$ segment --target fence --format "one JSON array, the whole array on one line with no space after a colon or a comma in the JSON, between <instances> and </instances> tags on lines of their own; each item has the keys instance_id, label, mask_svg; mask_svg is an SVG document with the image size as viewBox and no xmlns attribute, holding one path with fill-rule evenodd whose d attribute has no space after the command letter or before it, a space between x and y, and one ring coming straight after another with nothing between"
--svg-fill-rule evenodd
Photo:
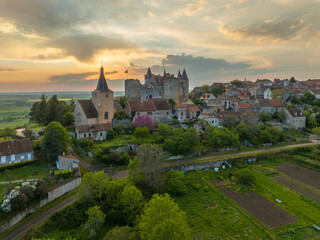
<instances>
[{"instance_id":1,"label":"fence","mask_svg":"<svg viewBox=\"0 0 320 240\"><path fill-rule=\"evenodd\" d=\"M1 233L7 230L11 227L19 222L28 215L36 211L40 208L52 201L68 192L73 190L79 186L81 182L81 178L77 178L63 185L58 187L52 191L48 192L48 196L44 199L43 199L35 206L33 206L16 215L9 220L7 222L0 226L0 233Z\"/></svg>"}]
</instances>

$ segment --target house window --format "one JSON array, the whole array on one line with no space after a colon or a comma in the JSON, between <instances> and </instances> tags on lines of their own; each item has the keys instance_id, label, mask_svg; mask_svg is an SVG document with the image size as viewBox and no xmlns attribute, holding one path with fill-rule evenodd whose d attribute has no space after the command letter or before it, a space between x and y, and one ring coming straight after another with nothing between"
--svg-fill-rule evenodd
<instances>
[{"instance_id":1,"label":"house window","mask_svg":"<svg viewBox=\"0 0 320 240\"><path fill-rule=\"evenodd\" d=\"M167 115L169 115L169 112L167 112Z\"/></svg>"},{"instance_id":2,"label":"house window","mask_svg":"<svg viewBox=\"0 0 320 240\"><path fill-rule=\"evenodd\" d=\"M32 155L29 153L28 152L27 159L30 160L31 160Z\"/></svg>"},{"instance_id":3,"label":"house window","mask_svg":"<svg viewBox=\"0 0 320 240\"><path fill-rule=\"evenodd\" d=\"M159 96L161 96L161 91L159 91Z\"/></svg>"},{"instance_id":4,"label":"house window","mask_svg":"<svg viewBox=\"0 0 320 240\"><path fill-rule=\"evenodd\" d=\"M11 155L11 161L15 161L15 155Z\"/></svg>"},{"instance_id":5,"label":"house window","mask_svg":"<svg viewBox=\"0 0 320 240\"><path fill-rule=\"evenodd\" d=\"M1 163L6 163L6 156L1 156Z\"/></svg>"},{"instance_id":6,"label":"house window","mask_svg":"<svg viewBox=\"0 0 320 240\"><path fill-rule=\"evenodd\" d=\"M104 117L106 119L108 119L108 112L105 112Z\"/></svg>"},{"instance_id":7,"label":"house window","mask_svg":"<svg viewBox=\"0 0 320 240\"><path fill-rule=\"evenodd\" d=\"M86 138L86 134L84 134L85 139Z\"/></svg>"},{"instance_id":8,"label":"house window","mask_svg":"<svg viewBox=\"0 0 320 240\"><path fill-rule=\"evenodd\" d=\"M21 156L21 160L24 160L25 156Z\"/></svg>"},{"instance_id":9,"label":"house window","mask_svg":"<svg viewBox=\"0 0 320 240\"><path fill-rule=\"evenodd\" d=\"M103 133L101 131L100 136L103 136Z\"/></svg>"},{"instance_id":10,"label":"house window","mask_svg":"<svg viewBox=\"0 0 320 240\"><path fill-rule=\"evenodd\" d=\"M91 137L91 133L90 134L89 132L88 137Z\"/></svg>"}]
</instances>

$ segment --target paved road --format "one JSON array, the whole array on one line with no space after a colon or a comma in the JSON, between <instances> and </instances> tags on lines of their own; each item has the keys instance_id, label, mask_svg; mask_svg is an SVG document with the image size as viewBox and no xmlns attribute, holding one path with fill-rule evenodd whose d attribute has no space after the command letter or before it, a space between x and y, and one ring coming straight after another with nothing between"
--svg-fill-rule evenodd
<instances>
[{"instance_id":1,"label":"paved road","mask_svg":"<svg viewBox=\"0 0 320 240\"><path fill-rule=\"evenodd\" d=\"M186 163L198 161L213 159L217 158L226 157L243 156L243 155L259 153L266 152L272 152L272 151L288 149L293 148L307 146L315 145L316 143L315 141L311 143L304 143L292 145L276 147L275 148L263 149L256 150L243 152L233 153L228 154L210 155L205 156L196 158L181 160L168 163L169 166L172 165L180 163Z\"/></svg>"},{"instance_id":2,"label":"paved road","mask_svg":"<svg viewBox=\"0 0 320 240\"><path fill-rule=\"evenodd\" d=\"M76 200L76 195L65 200L47 211L38 216L34 219L17 229L10 234L3 238L2 240L12 240L20 238L25 233L32 228L35 227L47 219L55 212L61 210L67 206L75 202Z\"/></svg>"}]
</instances>

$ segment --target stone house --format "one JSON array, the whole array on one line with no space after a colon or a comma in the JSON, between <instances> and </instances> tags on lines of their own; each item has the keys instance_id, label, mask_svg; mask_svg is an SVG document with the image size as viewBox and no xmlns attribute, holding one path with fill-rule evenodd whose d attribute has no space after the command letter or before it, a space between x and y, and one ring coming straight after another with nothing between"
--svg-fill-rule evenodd
<instances>
[{"instance_id":1,"label":"stone house","mask_svg":"<svg viewBox=\"0 0 320 240\"><path fill-rule=\"evenodd\" d=\"M247 112L254 111L254 109L252 105L253 104L247 103L237 103L239 104L235 107L235 111L238 112Z\"/></svg>"},{"instance_id":2,"label":"stone house","mask_svg":"<svg viewBox=\"0 0 320 240\"><path fill-rule=\"evenodd\" d=\"M211 114L207 114L203 113L199 115L198 119L203 120L207 122L211 125L215 127L219 127L219 120L217 116L215 116L217 115L213 113Z\"/></svg>"},{"instance_id":3,"label":"stone house","mask_svg":"<svg viewBox=\"0 0 320 240\"><path fill-rule=\"evenodd\" d=\"M200 100L206 103L211 100L216 100L216 98L213 94L209 93L204 93L200 98Z\"/></svg>"},{"instance_id":4,"label":"stone house","mask_svg":"<svg viewBox=\"0 0 320 240\"><path fill-rule=\"evenodd\" d=\"M70 156L65 155L61 156L58 156L58 160L56 162L56 166L60 171L65 170L72 169L79 169L80 160L73 156Z\"/></svg>"},{"instance_id":5,"label":"stone house","mask_svg":"<svg viewBox=\"0 0 320 240\"><path fill-rule=\"evenodd\" d=\"M127 102L125 109L126 113L134 119L135 117L148 115L152 117L155 123L165 122L169 122L173 120L172 106L168 101L167 99L152 99L152 98L148 100L131 101Z\"/></svg>"},{"instance_id":6,"label":"stone house","mask_svg":"<svg viewBox=\"0 0 320 240\"><path fill-rule=\"evenodd\" d=\"M106 123L102 124L94 124L78 125L75 130L76 130L76 133L77 139L85 138L91 140L96 141L103 140L107 138L107 131L112 130L112 124L110 123Z\"/></svg>"},{"instance_id":7,"label":"stone house","mask_svg":"<svg viewBox=\"0 0 320 240\"><path fill-rule=\"evenodd\" d=\"M234 111L225 111L221 112L216 112L215 114L218 119L219 122L218 123L219 126L224 126L225 122L229 119L227 118L232 118L237 122L241 121L240 120L239 116L240 114Z\"/></svg>"},{"instance_id":8,"label":"stone house","mask_svg":"<svg viewBox=\"0 0 320 240\"><path fill-rule=\"evenodd\" d=\"M302 129L302 128L306 127L306 117L303 112L303 110L299 109L288 109L290 110L286 110L287 115L286 122L288 124L298 129Z\"/></svg>"},{"instance_id":9,"label":"stone house","mask_svg":"<svg viewBox=\"0 0 320 240\"><path fill-rule=\"evenodd\" d=\"M221 95L217 97L217 102L223 105L225 109L232 110L234 109L239 102L241 102L240 98L236 96L229 96L225 95Z\"/></svg>"},{"instance_id":10,"label":"stone house","mask_svg":"<svg viewBox=\"0 0 320 240\"><path fill-rule=\"evenodd\" d=\"M268 87L273 86L273 84L271 80L267 79L257 79L255 83L260 85L261 84Z\"/></svg>"},{"instance_id":11,"label":"stone house","mask_svg":"<svg viewBox=\"0 0 320 240\"><path fill-rule=\"evenodd\" d=\"M269 101L274 109L273 108L273 113L276 112L282 111L286 110L286 107L285 106L280 99L270 99Z\"/></svg>"},{"instance_id":12,"label":"stone house","mask_svg":"<svg viewBox=\"0 0 320 240\"><path fill-rule=\"evenodd\" d=\"M285 110L285 105L283 105L282 101L278 99L256 99L252 101L252 105L253 105L255 111L259 112L260 114L263 113L273 114L273 113Z\"/></svg>"},{"instance_id":13,"label":"stone house","mask_svg":"<svg viewBox=\"0 0 320 240\"><path fill-rule=\"evenodd\" d=\"M34 159L34 154L33 147L32 147L30 139L19 139L21 140L16 140L0 142L0 165L4 165L16 163L18 162L29 161Z\"/></svg>"},{"instance_id":14,"label":"stone house","mask_svg":"<svg viewBox=\"0 0 320 240\"><path fill-rule=\"evenodd\" d=\"M173 113L177 118L180 122L182 122L186 120L187 120L187 105L184 104L180 102L176 104L173 107Z\"/></svg>"}]
</instances>

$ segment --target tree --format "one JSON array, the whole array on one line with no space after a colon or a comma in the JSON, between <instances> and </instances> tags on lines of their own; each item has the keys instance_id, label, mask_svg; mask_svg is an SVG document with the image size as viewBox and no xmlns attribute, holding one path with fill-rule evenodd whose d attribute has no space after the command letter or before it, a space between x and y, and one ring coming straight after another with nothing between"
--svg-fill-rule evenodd
<instances>
[{"instance_id":1,"label":"tree","mask_svg":"<svg viewBox=\"0 0 320 240\"><path fill-rule=\"evenodd\" d=\"M140 190L136 187L132 185L127 185L123 190L120 195L121 213L122 211L123 218L125 218L128 225L133 225L133 224L135 220L136 216L140 214L143 206L143 196Z\"/></svg>"},{"instance_id":2,"label":"tree","mask_svg":"<svg viewBox=\"0 0 320 240\"><path fill-rule=\"evenodd\" d=\"M90 238L92 238L96 236L96 232L102 224L103 224L106 217L106 216L100 209L100 207L96 206L89 208L86 212L88 216L88 220L87 221L83 226L82 231L89 230L90 234Z\"/></svg>"},{"instance_id":3,"label":"tree","mask_svg":"<svg viewBox=\"0 0 320 240\"><path fill-rule=\"evenodd\" d=\"M235 175L236 178L239 183L249 185L254 183L255 181L255 177L249 169L241 169L243 170L239 170Z\"/></svg>"},{"instance_id":4,"label":"tree","mask_svg":"<svg viewBox=\"0 0 320 240\"><path fill-rule=\"evenodd\" d=\"M210 86L207 84L206 84L201 87L201 91L204 93L208 93L210 90Z\"/></svg>"},{"instance_id":5,"label":"tree","mask_svg":"<svg viewBox=\"0 0 320 240\"><path fill-rule=\"evenodd\" d=\"M283 111L275 112L272 116L272 118L277 120L282 123L284 123L287 117L286 113L284 112L286 111L281 110Z\"/></svg>"},{"instance_id":6,"label":"tree","mask_svg":"<svg viewBox=\"0 0 320 240\"><path fill-rule=\"evenodd\" d=\"M314 95L311 93L307 91L308 92L304 92L302 97L301 100L302 102L306 104L310 104L311 105L316 98L315 95Z\"/></svg>"},{"instance_id":7,"label":"tree","mask_svg":"<svg viewBox=\"0 0 320 240\"><path fill-rule=\"evenodd\" d=\"M200 138L195 128L192 127L186 130L182 128L179 128L174 130L172 135L165 139L164 144L163 146L165 150L174 155L184 155L186 156L190 154L195 151L195 150L200 144Z\"/></svg>"},{"instance_id":8,"label":"tree","mask_svg":"<svg viewBox=\"0 0 320 240\"><path fill-rule=\"evenodd\" d=\"M61 122L63 126L70 126L74 124L74 115L70 112L68 112L64 114L62 118Z\"/></svg>"},{"instance_id":9,"label":"tree","mask_svg":"<svg viewBox=\"0 0 320 240\"><path fill-rule=\"evenodd\" d=\"M320 136L320 127L317 127L312 129L312 133L318 136Z\"/></svg>"},{"instance_id":10,"label":"tree","mask_svg":"<svg viewBox=\"0 0 320 240\"><path fill-rule=\"evenodd\" d=\"M167 155L162 149L160 145L154 144L141 144L137 150L137 157L141 164L141 168L139 171L143 176L144 183L146 188L151 191L157 190L163 185L164 181L164 170L163 166L164 162L163 161Z\"/></svg>"},{"instance_id":11,"label":"tree","mask_svg":"<svg viewBox=\"0 0 320 240\"><path fill-rule=\"evenodd\" d=\"M223 126L230 129L236 126L237 122L238 121L234 118L236 117L231 116L227 116L225 119Z\"/></svg>"},{"instance_id":12,"label":"tree","mask_svg":"<svg viewBox=\"0 0 320 240\"><path fill-rule=\"evenodd\" d=\"M3 136L5 140L14 139L16 138L16 130L12 128L6 127L2 132L2 136Z\"/></svg>"},{"instance_id":13,"label":"tree","mask_svg":"<svg viewBox=\"0 0 320 240\"><path fill-rule=\"evenodd\" d=\"M48 101L47 109L46 122L47 124L53 121L58 121L59 119L57 117L57 108L59 101L57 97L58 96L54 94Z\"/></svg>"},{"instance_id":14,"label":"tree","mask_svg":"<svg viewBox=\"0 0 320 240\"><path fill-rule=\"evenodd\" d=\"M118 96L118 101L122 108L124 109L126 105L126 104L128 101L128 99L124 96L120 96L119 98Z\"/></svg>"},{"instance_id":15,"label":"tree","mask_svg":"<svg viewBox=\"0 0 320 240\"><path fill-rule=\"evenodd\" d=\"M68 134L65 128L58 122L51 122L47 127L45 130L43 141L43 149L42 149L47 159L53 163L57 160L58 156L64 153L68 153L68 146L70 142L70 139Z\"/></svg>"},{"instance_id":16,"label":"tree","mask_svg":"<svg viewBox=\"0 0 320 240\"><path fill-rule=\"evenodd\" d=\"M133 230L131 227L127 226L120 226L122 227L116 226L108 232L107 233L103 239L104 240L137 240L138 238L137 233L133 231Z\"/></svg>"},{"instance_id":17,"label":"tree","mask_svg":"<svg viewBox=\"0 0 320 240\"><path fill-rule=\"evenodd\" d=\"M185 183L184 173L179 171L176 171L172 169L166 173L166 187L168 192L174 194L174 195L179 194L185 194L188 190L188 189Z\"/></svg>"},{"instance_id":18,"label":"tree","mask_svg":"<svg viewBox=\"0 0 320 240\"><path fill-rule=\"evenodd\" d=\"M144 139L149 137L150 135L149 130L146 126L141 128L139 127L138 127L135 129L134 136L136 139L141 139L143 143L143 141Z\"/></svg>"},{"instance_id":19,"label":"tree","mask_svg":"<svg viewBox=\"0 0 320 240\"><path fill-rule=\"evenodd\" d=\"M69 104L71 108L71 112L73 112L75 109L76 103L73 97L72 97Z\"/></svg>"},{"instance_id":20,"label":"tree","mask_svg":"<svg viewBox=\"0 0 320 240\"><path fill-rule=\"evenodd\" d=\"M264 113L259 116L261 117L259 117L261 122L265 123L271 120L271 115L266 113Z\"/></svg>"},{"instance_id":21,"label":"tree","mask_svg":"<svg viewBox=\"0 0 320 240\"><path fill-rule=\"evenodd\" d=\"M47 105L47 98L45 94L43 93L39 102L35 102L32 107L29 114L31 123L32 122L35 122L41 125L45 125L46 123Z\"/></svg>"},{"instance_id":22,"label":"tree","mask_svg":"<svg viewBox=\"0 0 320 240\"><path fill-rule=\"evenodd\" d=\"M313 129L314 128L318 126L316 125L318 125L315 117L311 114L308 116L307 116L306 120L306 124L307 128Z\"/></svg>"},{"instance_id":23,"label":"tree","mask_svg":"<svg viewBox=\"0 0 320 240\"><path fill-rule=\"evenodd\" d=\"M140 238L143 240L168 240L166 239L175 240L187 240L192 239L190 230L187 224L187 219L185 213L181 211L176 203L172 200L168 194L163 195L155 194L149 202L145 206L138 226Z\"/></svg>"},{"instance_id":24,"label":"tree","mask_svg":"<svg viewBox=\"0 0 320 240\"><path fill-rule=\"evenodd\" d=\"M238 134L231 131L226 128L218 128L211 126L208 129L208 145L216 149L226 147L237 147L240 145L239 140L239 136Z\"/></svg>"},{"instance_id":25,"label":"tree","mask_svg":"<svg viewBox=\"0 0 320 240\"><path fill-rule=\"evenodd\" d=\"M279 89L276 89L272 90L272 99L280 99L280 93Z\"/></svg>"},{"instance_id":26,"label":"tree","mask_svg":"<svg viewBox=\"0 0 320 240\"><path fill-rule=\"evenodd\" d=\"M292 104L301 104L300 98L299 100L297 97L293 97L293 99L291 101Z\"/></svg>"},{"instance_id":27,"label":"tree","mask_svg":"<svg viewBox=\"0 0 320 240\"><path fill-rule=\"evenodd\" d=\"M110 178L107 174L102 171L99 171L94 173L90 172L87 172L82 179L81 183L79 187L79 192L80 198L84 199L88 199L97 200L101 203L103 198L103 196L110 180Z\"/></svg>"},{"instance_id":28,"label":"tree","mask_svg":"<svg viewBox=\"0 0 320 240\"><path fill-rule=\"evenodd\" d=\"M141 115L134 118L134 127L141 127L139 128L147 127L150 131L154 130L154 126L155 126L153 119L149 114L145 115Z\"/></svg>"},{"instance_id":29,"label":"tree","mask_svg":"<svg viewBox=\"0 0 320 240\"><path fill-rule=\"evenodd\" d=\"M114 118L118 120L130 119L128 118L130 118L127 113L123 110L121 110L119 111L114 114Z\"/></svg>"},{"instance_id":30,"label":"tree","mask_svg":"<svg viewBox=\"0 0 320 240\"><path fill-rule=\"evenodd\" d=\"M159 123L157 127L158 132L161 137L159 141L163 143L165 139L169 137L170 135L171 137L173 133L173 129L167 124L163 123Z\"/></svg>"},{"instance_id":31,"label":"tree","mask_svg":"<svg viewBox=\"0 0 320 240\"><path fill-rule=\"evenodd\" d=\"M289 81L291 83L296 83L297 82L295 78L293 77L291 77Z\"/></svg>"}]
</instances>

